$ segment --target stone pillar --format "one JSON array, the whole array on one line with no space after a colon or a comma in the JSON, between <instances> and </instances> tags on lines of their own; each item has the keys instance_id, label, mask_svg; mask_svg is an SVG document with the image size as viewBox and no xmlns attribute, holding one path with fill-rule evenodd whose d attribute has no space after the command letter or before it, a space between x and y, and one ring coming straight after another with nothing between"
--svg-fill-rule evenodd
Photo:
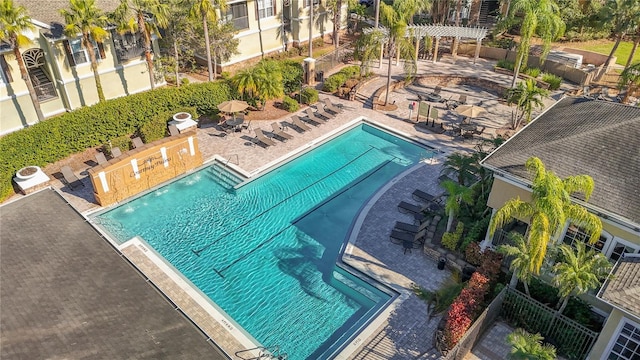
<instances>
[{"instance_id":1,"label":"stone pillar","mask_svg":"<svg viewBox=\"0 0 640 360\"><path fill-rule=\"evenodd\" d=\"M482 39L477 39L476 42L476 46L475 50L474 59L473 63L475 64L479 57L481 47Z\"/></svg>"},{"instance_id":2,"label":"stone pillar","mask_svg":"<svg viewBox=\"0 0 640 360\"><path fill-rule=\"evenodd\" d=\"M485 235L485 239L480 243L480 247L483 251L484 250L489 247L493 245L492 244L493 237L489 235L489 231L487 228L487 231ZM494 217L497 210L496 209L492 209L491 220Z\"/></svg>"},{"instance_id":3,"label":"stone pillar","mask_svg":"<svg viewBox=\"0 0 640 360\"><path fill-rule=\"evenodd\" d=\"M420 41L420 37L418 36L416 36L415 51L415 57L416 61L418 60L419 52Z\"/></svg>"},{"instance_id":4,"label":"stone pillar","mask_svg":"<svg viewBox=\"0 0 640 360\"><path fill-rule=\"evenodd\" d=\"M305 72L306 84L310 86L314 86L315 84L315 59L310 57L304 59L304 66Z\"/></svg>"},{"instance_id":5,"label":"stone pillar","mask_svg":"<svg viewBox=\"0 0 640 360\"><path fill-rule=\"evenodd\" d=\"M433 63L436 63L437 61L438 52L439 44L440 37L435 37L435 42L433 58Z\"/></svg>"}]
</instances>

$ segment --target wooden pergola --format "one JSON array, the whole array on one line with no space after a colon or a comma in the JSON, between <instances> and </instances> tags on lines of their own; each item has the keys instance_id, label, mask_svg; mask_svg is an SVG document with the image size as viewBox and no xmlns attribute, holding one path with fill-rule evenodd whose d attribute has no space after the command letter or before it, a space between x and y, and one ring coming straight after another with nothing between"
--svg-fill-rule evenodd
<instances>
[{"instance_id":1,"label":"wooden pergola","mask_svg":"<svg viewBox=\"0 0 640 360\"><path fill-rule=\"evenodd\" d=\"M459 39L464 38L476 40L476 46L474 58L474 64L479 57L482 40L486 37L488 31L487 28L441 25L408 25L406 32L405 37L416 37L416 59L420 43L420 39L426 36L434 37L435 41L433 62L437 63L437 56L440 38L445 37L450 37ZM381 27L376 29L388 37L388 29ZM367 34L377 30L374 28L368 28L363 31Z\"/></svg>"}]
</instances>

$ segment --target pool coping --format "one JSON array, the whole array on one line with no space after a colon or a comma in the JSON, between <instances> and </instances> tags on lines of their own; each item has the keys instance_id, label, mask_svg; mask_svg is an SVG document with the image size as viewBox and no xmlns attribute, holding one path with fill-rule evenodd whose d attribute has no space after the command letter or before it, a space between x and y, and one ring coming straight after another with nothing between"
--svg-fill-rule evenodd
<instances>
[{"instance_id":1,"label":"pool coping","mask_svg":"<svg viewBox=\"0 0 640 360\"><path fill-rule=\"evenodd\" d=\"M186 173L171 179L121 202L91 210L82 214L93 227L119 250L121 254L152 282L159 292L173 304L177 301L167 294L170 290L153 281L148 274L154 270L146 265L146 270L141 268L139 263L126 254L126 249L134 248L143 254L154 266L168 277L176 287L193 300L226 332L232 335L235 340L244 347L238 350L244 350L266 346L255 339L194 285L174 268L145 241L137 236L120 244L112 238L99 223L93 221L95 217L127 202L145 195L168 184L211 166L216 162L245 177L244 181L233 188L239 188L259 178L283 164L308 152L359 125L366 124L382 130L425 148L433 150L437 155L427 159L431 161L446 156L447 153L426 140L398 130L363 116L358 117L329 132L250 172L246 171L218 154L204 161L202 165ZM349 272L376 287L384 286L396 294L361 326L349 340L336 349L332 359L347 359L387 320L390 315L410 294L401 288L385 281L376 273L362 268L357 261L350 259L351 250L365 217L378 199L392 186L403 177L422 166L425 160L421 160L419 163L399 174L374 193L360 209L349 230L348 241L344 242L339 252L338 262ZM221 345L213 335L220 334L219 330L212 333L201 327L204 320L189 314L184 309L180 309L188 320L195 324L231 358L228 347ZM364 277L369 277L379 284L373 284Z\"/></svg>"}]
</instances>

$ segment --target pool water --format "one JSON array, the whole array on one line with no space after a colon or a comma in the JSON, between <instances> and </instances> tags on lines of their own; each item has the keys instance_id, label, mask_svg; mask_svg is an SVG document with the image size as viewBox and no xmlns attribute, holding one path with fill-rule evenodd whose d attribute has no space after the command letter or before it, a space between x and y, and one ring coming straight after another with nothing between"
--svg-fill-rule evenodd
<instances>
[{"instance_id":1,"label":"pool water","mask_svg":"<svg viewBox=\"0 0 640 360\"><path fill-rule=\"evenodd\" d=\"M353 222L361 208L378 189L400 173L430 154L428 150L365 124L361 124L311 151L233 190L225 187L218 179L216 167L206 168L97 216L96 222L121 243L135 236L141 237L214 302L264 346L277 346L292 359L328 359L334 351L387 303L392 295L361 280L336 264Z\"/></svg>"}]
</instances>

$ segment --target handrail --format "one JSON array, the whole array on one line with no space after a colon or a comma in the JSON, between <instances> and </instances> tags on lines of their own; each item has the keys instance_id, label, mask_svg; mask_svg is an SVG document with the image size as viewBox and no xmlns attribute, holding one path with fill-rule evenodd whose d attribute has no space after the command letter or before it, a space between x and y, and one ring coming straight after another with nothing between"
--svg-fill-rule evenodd
<instances>
[{"instance_id":1,"label":"handrail","mask_svg":"<svg viewBox=\"0 0 640 360\"><path fill-rule=\"evenodd\" d=\"M236 354L234 355L244 360L288 360L288 353L280 353L280 347L277 345L268 347L260 346L253 348L240 350L234 353ZM243 357L242 354L250 352L256 350L260 351L257 357Z\"/></svg>"}]
</instances>

